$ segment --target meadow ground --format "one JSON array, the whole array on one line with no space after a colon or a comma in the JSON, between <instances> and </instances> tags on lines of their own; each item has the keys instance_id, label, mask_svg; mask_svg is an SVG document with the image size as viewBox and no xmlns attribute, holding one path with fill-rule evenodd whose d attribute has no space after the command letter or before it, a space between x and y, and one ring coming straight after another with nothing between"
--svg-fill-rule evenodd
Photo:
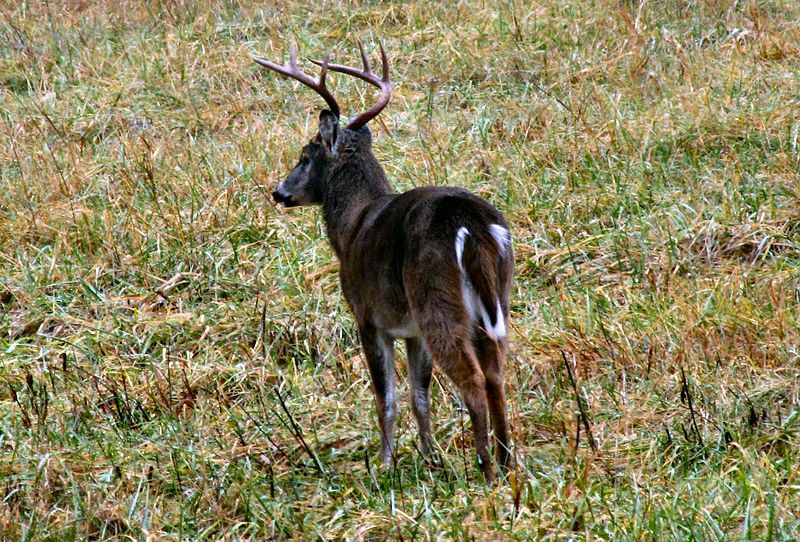
<instances>
[{"instance_id":1,"label":"meadow ground","mask_svg":"<svg viewBox=\"0 0 800 542\"><path fill-rule=\"evenodd\" d=\"M0 2L0 532L4 540L134 539L459 540L607 539L612 540L796 540L800 534L800 4L791 0L543 0L539 2L250 2L118 2L104 1ZM319 57L332 48L337 62L357 63L357 37L372 51L385 39L396 84L393 101L373 127L376 153L397 189L442 183L470 188L504 211L512 225L517 256L511 351L507 375L518 462L508 481L487 487L479 481L466 416L449 382L438 377L433 390L434 428L443 464L430 468L419 459L401 355L398 464L383 473L376 465L379 438L369 382L317 211L277 209L268 196L313 134L321 101L314 93L253 65L250 54L284 60L292 36L305 56ZM346 113L358 110L374 95L349 78L331 77Z\"/></svg>"}]
</instances>

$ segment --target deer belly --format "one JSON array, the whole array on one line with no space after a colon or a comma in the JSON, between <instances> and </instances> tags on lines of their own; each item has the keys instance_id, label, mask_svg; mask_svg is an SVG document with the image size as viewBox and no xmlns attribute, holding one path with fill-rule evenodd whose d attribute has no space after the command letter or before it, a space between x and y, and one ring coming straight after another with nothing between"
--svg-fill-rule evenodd
<instances>
[{"instance_id":1,"label":"deer belly","mask_svg":"<svg viewBox=\"0 0 800 542\"><path fill-rule=\"evenodd\" d=\"M393 326L384 328L385 332L395 339L405 339L419 337L420 335L420 331L416 321L412 318L408 317L397 324Z\"/></svg>"}]
</instances>

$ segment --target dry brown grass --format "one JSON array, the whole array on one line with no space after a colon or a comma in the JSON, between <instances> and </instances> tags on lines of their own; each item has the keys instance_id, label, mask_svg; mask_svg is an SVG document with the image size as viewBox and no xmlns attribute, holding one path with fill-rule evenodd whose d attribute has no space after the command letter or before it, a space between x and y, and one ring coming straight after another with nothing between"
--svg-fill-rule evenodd
<instances>
[{"instance_id":1,"label":"dry brown grass","mask_svg":"<svg viewBox=\"0 0 800 542\"><path fill-rule=\"evenodd\" d=\"M800 206L798 140L800 132L800 8L791 1L573 2L518 3L264 2L3 2L0 13L0 532L5 539L298 539L475 539L797 539L799 530ZM314 129L318 97L251 65L249 54L281 59L292 36L309 57L332 48L337 59L355 58L355 38L387 40L396 87L392 103L374 127L377 154L397 188L443 183L471 188L505 211L514 229L518 276L513 308L514 338L507 371L518 466L506 484L477 484L466 421L457 396L444 378L434 385L435 435L444 459L441 469L424 465L414 448L414 425L403 409L397 468L381 473L374 464L378 441L367 372L337 282L336 266L315 211L280 212L267 197ZM361 85L337 79L336 90L349 113L367 99ZM581 420L575 389L589 419ZM587 421L597 450L588 445Z\"/></svg>"}]
</instances>

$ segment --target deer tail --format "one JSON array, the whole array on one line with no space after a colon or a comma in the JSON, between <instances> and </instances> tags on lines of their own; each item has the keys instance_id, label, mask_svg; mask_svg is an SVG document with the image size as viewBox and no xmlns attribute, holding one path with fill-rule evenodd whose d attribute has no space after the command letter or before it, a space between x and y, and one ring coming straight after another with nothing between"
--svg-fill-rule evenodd
<instances>
[{"instance_id":1,"label":"deer tail","mask_svg":"<svg viewBox=\"0 0 800 542\"><path fill-rule=\"evenodd\" d=\"M507 333L506 320L501 299L502 288L501 265L504 258L508 257L511 246L510 234L507 228L498 224L490 224L487 228L468 229L464 226L458 230L456 237L456 256L462 276L462 292L466 308L471 318L478 319L487 335L496 340L504 338Z\"/></svg>"}]
</instances>

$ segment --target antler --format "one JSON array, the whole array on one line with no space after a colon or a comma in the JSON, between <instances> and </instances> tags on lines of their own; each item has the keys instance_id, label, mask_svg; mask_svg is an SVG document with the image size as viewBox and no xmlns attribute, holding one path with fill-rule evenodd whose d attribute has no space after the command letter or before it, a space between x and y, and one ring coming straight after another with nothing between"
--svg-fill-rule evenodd
<instances>
[{"instance_id":1,"label":"antler","mask_svg":"<svg viewBox=\"0 0 800 542\"><path fill-rule=\"evenodd\" d=\"M331 111L339 118L340 112L339 106L335 99L326 86L325 81L328 68L334 69L328 63L330 52L326 55L324 62L315 62L322 67L318 82L310 76L299 69L297 61L297 51L296 44L293 40L290 46L290 61L288 66L279 65L267 60L257 57L252 57L255 62L269 69L294 79L317 92L326 102Z\"/></svg>"},{"instance_id":2,"label":"antler","mask_svg":"<svg viewBox=\"0 0 800 542\"><path fill-rule=\"evenodd\" d=\"M317 60L311 60L313 63L336 72L342 73L356 77L370 84L375 86L381 90L381 95L377 103L366 111L360 114L349 123L347 128L354 130L363 126L379 114L389 102L391 95L391 82L389 76L389 68L387 55L383 43L380 43L383 76L380 78L371 71L370 63L364 50L363 44L359 39L359 46L364 69L362 70L347 66L335 64L328 64L328 58L321 62Z\"/></svg>"}]
</instances>

